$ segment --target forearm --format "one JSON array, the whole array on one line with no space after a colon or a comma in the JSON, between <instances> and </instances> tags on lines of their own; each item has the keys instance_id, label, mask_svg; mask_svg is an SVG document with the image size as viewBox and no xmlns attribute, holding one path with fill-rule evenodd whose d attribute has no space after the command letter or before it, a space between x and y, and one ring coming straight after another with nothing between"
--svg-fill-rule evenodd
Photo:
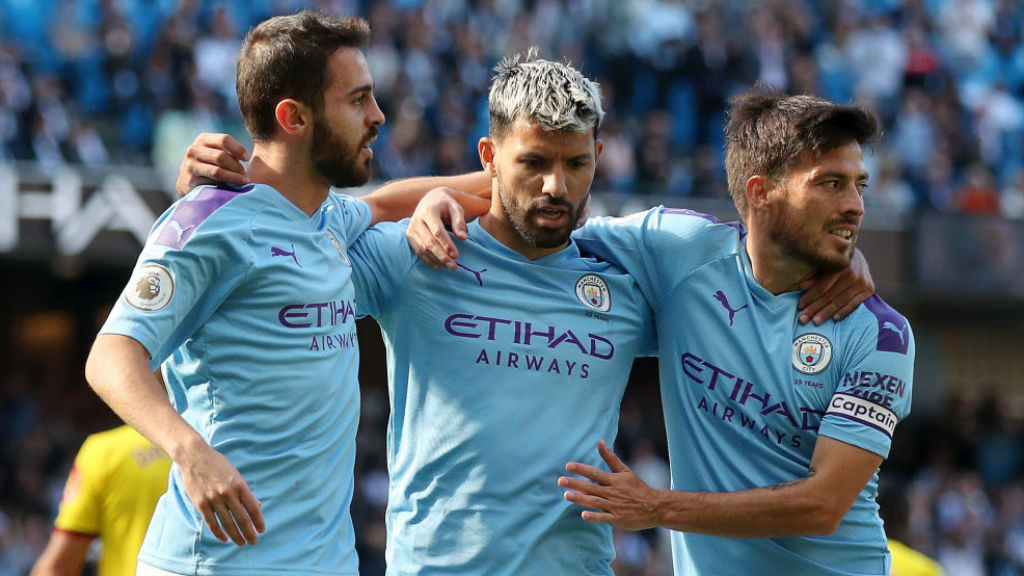
<instances>
[{"instance_id":1,"label":"forearm","mask_svg":"<svg viewBox=\"0 0 1024 576\"><path fill-rule=\"evenodd\" d=\"M127 423L165 452L175 461L179 462L198 447L205 447L206 443L198 433L181 417L170 403L165 388L150 368L148 362L148 353L140 343L128 337L116 335L99 335L95 342L86 363L86 379L97 394Z\"/></svg>"},{"instance_id":2,"label":"forearm","mask_svg":"<svg viewBox=\"0 0 1024 576\"><path fill-rule=\"evenodd\" d=\"M654 506L655 524L679 531L737 538L770 538L828 534L834 531L843 513L825 491L816 489L812 478L802 478L784 484L729 493L686 492L666 490L658 491L658 497Z\"/></svg>"},{"instance_id":3,"label":"forearm","mask_svg":"<svg viewBox=\"0 0 1024 576\"><path fill-rule=\"evenodd\" d=\"M491 179L484 171L454 176L441 176L410 178L388 182L362 198L371 206L373 214L373 223L384 221L394 221L410 216L421 198L430 190L440 187L446 187L455 192L451 194L464 209L468 217L474 217L486 212L490 205Z\"/></svg>"},{"instance_id":4,"label":"forearm","mask_svg":"<svg viewBox=\"0 0 1024 576\"><path fill-rule=\"evenodd\" d=\"M55 529L51 535L50 540L31 570L28 576L78 576L84 567L92 538L68 534Z\"/></svg>"}]
</instances>

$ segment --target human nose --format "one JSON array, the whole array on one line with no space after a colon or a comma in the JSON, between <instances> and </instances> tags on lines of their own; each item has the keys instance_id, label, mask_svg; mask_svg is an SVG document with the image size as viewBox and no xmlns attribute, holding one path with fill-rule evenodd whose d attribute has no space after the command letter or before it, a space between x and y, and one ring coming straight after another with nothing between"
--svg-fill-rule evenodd
<instances>
[{"instance_id":1,"label":"human nose","mask_svg":"<svg viewBox=\"0 0 1024 576\"><path fill-rule=\"evenodd\" d=\"M379 126L385 123L386 121L385 115L379 106L375 98L371 96L372 104L372 109L368 118L368 122L373 126Z\"/></svg>"},{"instance_id":2,"label":"human nose","mask_svg":"<svg viewBox=\"0 0 1024 576\"><path fill-rule=\"evenodd\" d=\"M564 171L561 167L556 165L551 171L544 176L542 192L547 195L558 198L567 194L567 185Z\"/></svg>"},{"instance_id":3,"label":"human nose","mask_svg":"<svg viewBox=\"0 0 1024 576\"><path fill-rule=\"evenodd\" d=\"M851 214L858 216L864 215L864 205L863 194L857 184L851 184L842 196L842 213Z\"/></svg>"}]
</instances>

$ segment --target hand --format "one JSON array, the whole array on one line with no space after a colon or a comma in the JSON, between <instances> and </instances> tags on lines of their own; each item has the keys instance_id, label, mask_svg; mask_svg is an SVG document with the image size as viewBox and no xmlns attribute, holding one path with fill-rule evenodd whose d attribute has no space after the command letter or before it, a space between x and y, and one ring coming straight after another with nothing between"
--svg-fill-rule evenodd
<instances>
[{"instance_id":1,"label":"hand","mask_svg":"<svg viewBox=\"0 0 1024 576\"><path fill-rule=\"evenodd\" d=\"M191 452L187 462L180 462L184 489L215 537L222 542L227 542L229 537L237 546L258 543L258 533L265 532L265 524L261 509L262 504L255 497L239 472L226 457L209 446Z\"/></svg>"},{"instance_id":2,"label":"hand","mask_svg":"<svg viewBox=\"0 0 1024 576\"><path fill-rule=\"evenodd\" d=\"M846 317L858 306L874 294L875 287L866 261L859 250L855 250L848 268L844 270L805 281L800 287L806 291L797 304L800 311L799 322L804 323L813 318L814 325L820 325L829 318L839 321Z\"/></svg>"},{"instance_id":3,"label":"hand","mask_svg":"<svg viewBox=\"0 0 1024 576\"><path fill-rule=\"evenodd\" d=\"M175 186L178 197L183 196L197 186L201 185L223 183L241 185L249 183L242 161L247 161L251 158L244 146L231 136L226 134L202 133L193 142L187 150L179 171Z\"/></svg>"},{"instance_id":4,"label":"hand","mask_svg":"<svg viewBox=\"0 0 1024 576\"><path fill-rule=\"evenodd\" d=\"M420 259L435 269L447 268L451 270L457 270L456 258L460 254L446 228L447 223L453 233L459 240L465 240L468 236L464 211L457 201L452 197L450 188L440 187L432 190L425 195L418 204L411 218L406 234L411 247Z\"/></svg>"},{"instance_id":5,"label":"hand","mask_svg":"<svg viewBox=\"0 0 1024 576\"><path fill-rule=\"evenodd\" d=\"M598 447L600 454L612 472L606 472L596 467L576 462L566 464L566 470L590 480L566 476L559 477L558 485L569 490L564 493L565 500L600 511L586 510L582 512L582 518L590 522L606 523L618 528L628 530L641 530L658 525L658 492L640 479L602 440Z\"/></svg>"}]
</instances>

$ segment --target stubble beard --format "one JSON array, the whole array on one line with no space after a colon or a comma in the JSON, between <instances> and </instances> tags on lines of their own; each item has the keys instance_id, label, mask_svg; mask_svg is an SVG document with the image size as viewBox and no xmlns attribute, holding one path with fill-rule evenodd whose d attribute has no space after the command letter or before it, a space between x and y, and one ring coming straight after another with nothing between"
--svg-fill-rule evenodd
<instances>
[{"instance_id":1,"label":"stubble beard","mask_svg":"<svg viewBox=\"0 0 1024 576\"><path fill-rule=\"evenodd\" d=\"M499 173L498 182L498 192L501 205L507 219L512 225L524 242L532 247L545 249L561 247L568 243L571 232L575 229L580 212L579 207L575 207L561 199L550 199L537 207L525 208L513 200L511 195L507 194ZM565 228L551 229L530 225L539 207L553 205L564 206L568 211L568 224Z\"/></svg>"},{"instance_id":2,"label":"stubble beard","mask_svg":"<svg viewBox=\"0 0 1024 576\"><path fill-rule=\"evenodd\" d=\"M332 187L343 188L361 186L367 183L370 177L370 159L364 160L360 159L361 143L376 134L370 134L354 146L341 139L338 134L334 132L320 114L315 114L314 119L314 131L311 155L311 160L317 172L328 181Z\"/></svg>"},{"instance_id":3,"label":"stubble beard","mask_svg":"<svg viewBox=\"0 0 1024 576\"><path fill-rule=\"evenodd\" d=\"M771 229L770 239L774 245L778 247L780 252L790 259L800 262L812 269L815 273L826 274L842 271L849 267L854 245L842 253L826 249L822 246L815 243L815 239L807 231L803 221L787 210L776 218Z\"/></svg>"}]
</instances>

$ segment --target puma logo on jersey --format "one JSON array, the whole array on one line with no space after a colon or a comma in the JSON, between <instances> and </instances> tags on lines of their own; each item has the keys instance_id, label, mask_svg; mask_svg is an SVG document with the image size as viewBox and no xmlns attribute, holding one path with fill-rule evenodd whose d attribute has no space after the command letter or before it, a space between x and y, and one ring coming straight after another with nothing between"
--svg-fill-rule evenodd
<instances>
[{"instance_id":1,"label":"puma logo on jersey","mask_svg":"<svg viewBox=\"0 0 1024 576\"><path fill-rule=\"evenodd\" d=\"M487 269L482 269L478 271L472 269L460 263L457 263L457 266L466 270L473 274L476 278L480 286L483 286L482 273L487 271Z\"/></svg>"},{"instance_id":2,"label":"puma logo on jersey","mask_svg":"<svg viewBox=\"0 0 1024 576\"><path fill-rule=\"evenodd\" d=\"M301 264L298 262L294 248L294 244L290 244L292 249L290 252L278 247L274 246L271 247L271 257L291 257L296 264L301 268Z\"/></svg>"},{"instance_id":3,"label":"puma logo on jersey","mask_svg":"<svg viewBox=\"0 0 1024 576\"><path fill-rule=\"evenodd\" d=\"M906 326L902 328L898 327L892 322L888 321L884 321L882 325L882 330L888 330L895 333L899 337L900 343L906 346L905 334Z\"/></svg>"},{"instance_id":4,"label":"puma logo on jersey","mask_svg":"<svg viewBox=\"0 0 1024 576\"><path fill-rule=\"evenodd\" d=\"M729 313L729 323L730 327L733 326L734 317L736 313L748 307L748 304L735 309L732 308L725 294L720 290L714 293L714 298L718 300L721 304Z\"/></svg>"}]
</instances>

